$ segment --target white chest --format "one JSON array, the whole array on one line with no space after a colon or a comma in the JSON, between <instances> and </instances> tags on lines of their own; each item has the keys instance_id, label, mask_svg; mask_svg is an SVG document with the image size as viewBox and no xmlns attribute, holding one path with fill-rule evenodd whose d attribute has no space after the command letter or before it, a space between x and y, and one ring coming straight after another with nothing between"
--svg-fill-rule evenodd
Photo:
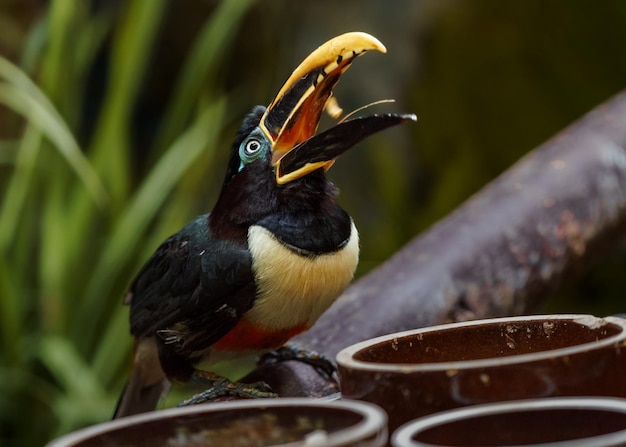
<instances>
[{"instance_id":1,"label":"white chest","mask_svg":"<svg viewBox=\"0 0 626 447\"><path fill-rule=\"evenodd\" d=\"M271 329L284 329L302 325L311 326L342 292L352 279L358 263L359 249L358 231L352 222L350 239L346 245L336 252L310 257L303 256L294 252L279 241L265 228L258 226L251 226L248 232L248 238L259 295L254 307L245 315L250 321Z\"/></svg>"}]
</instances>

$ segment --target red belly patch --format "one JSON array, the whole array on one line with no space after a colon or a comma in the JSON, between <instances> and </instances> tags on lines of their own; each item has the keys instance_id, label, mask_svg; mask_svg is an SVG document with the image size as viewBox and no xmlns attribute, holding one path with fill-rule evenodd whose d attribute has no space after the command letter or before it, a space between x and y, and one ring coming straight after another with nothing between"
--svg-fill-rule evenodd
<instances>
[{"instance_id":1,"label":"red belly patch","mask_svg":"<svg viewBox=\"0 0 626 447\"><path fill-rule=\"evenodd\" d=\"M291 338L307 329L307 326L303 324L295 327L278 330L260 327L243 318L223 337L211 346L216 349L226 351L236 351L255 350L274 349L282 346Z\"/></svg>"}]
</instances>

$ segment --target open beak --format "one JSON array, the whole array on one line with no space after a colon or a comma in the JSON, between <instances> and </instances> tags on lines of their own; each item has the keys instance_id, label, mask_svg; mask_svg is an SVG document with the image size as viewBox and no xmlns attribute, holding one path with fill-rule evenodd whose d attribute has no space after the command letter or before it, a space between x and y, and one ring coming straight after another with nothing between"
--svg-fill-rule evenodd
<instances>
[{"instance_id":1,"label":"open beak","mask_svg":"<svg viewBox=\"0 0 626 447\"><path fill-rule=\"evenodd\" d=\"M384 45L371 35L359 32L352 32L335 37L322 45L312 53L299 65L286 82L261 119L260 127L272 143L272 161L275 167L277 184L285 184L320 168L328 169L333 163L335 158L368 136L379 131L403 122L416 120L415 115L399 115L393 114L377 115L345 121L315 136L322 113L332 95L332 89L356 57L370 50L386 52Z\"/></svg>"}]
</instances>

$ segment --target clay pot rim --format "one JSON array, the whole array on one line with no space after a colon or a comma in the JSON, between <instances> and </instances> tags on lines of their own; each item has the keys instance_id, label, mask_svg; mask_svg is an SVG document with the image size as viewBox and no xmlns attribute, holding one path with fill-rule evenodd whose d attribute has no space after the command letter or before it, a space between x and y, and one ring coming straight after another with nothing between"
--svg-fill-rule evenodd
<instances>
[{"instance_id":1,"label":"clay pot rim","mask_svg":"<svg viewBox=\"0 0 626 447\"><path fill-rule=\"evenodd\" d=\"M193 415L200 416L206 413L213 413L227 410L264 409L286 407L311 407L337 409L355 412L363 416L363 420L353 425L328 434L326 446L342 445L355 439L374 437L380 432L387 436L387 414L380 406L371 403L348 399L302 398L294 398L278 398L234 401L202 404L186 407L179 407L139 414L101 423L78 430L50 442L46 447L71 447L92 437L106 433L149 422L172 419L176 417ZM276 445L285 447L299 445L299 441L295 443L288 443Z\"/></svg>"},{"instance_id":2,"label":"clay pot rim","mask_svg":"<svg viewBox=\"0 0 626 447\"><path fill-rule=\"evenodd\" d=\"M556 357L569 356L611 346L626 340L626 320L616 317L597 317L585 314L550 314L546 315L536 315L492 318L445 324L404 331L381 336L360 342L347 347L337 353L336 360L339 366L349 370L399 373L438 372L436 371L454 372L460 370L497 367L551 359ZM613 324L622 328L619 333L600 340L554 349L525 354L470 360L423 363L381 363L358 360L354 358L356 354L373 346L394 340L421 334L444 331L452 329L509 322L532 321L537 320L567 320L588 326L595 327L599 325Z\"/></svg>"},{"instance_id":3,"label":"clay pot rim","mask_svg":"<svg viewBox=\"0 0 626 447\"><path fill-rule=\"evenodd\" d=\"M429 415L407 422L395 430L391 438L391 445L395 447L422 447L431 446L431 444L419 443L411 439L414 435L431 428L458 421L469 417L474 418L513 412L522 412L551 409L576 409L613 411L626 414L626 399L610 397L584 396L577 397L555 397L509 401L476 405L449 410ZM626 441L626 429L615 432L586 438L532 445L556 447L608 447L620 445Z\"/></svg>"}]
</instances>

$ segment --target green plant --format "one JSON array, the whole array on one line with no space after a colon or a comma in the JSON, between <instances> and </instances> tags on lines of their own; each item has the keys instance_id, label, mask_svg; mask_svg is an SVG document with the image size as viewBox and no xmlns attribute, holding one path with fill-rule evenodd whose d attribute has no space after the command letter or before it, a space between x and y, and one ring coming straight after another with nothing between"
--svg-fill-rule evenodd
<instances>
[{"instance_id":1,"label":"green plant","mask_svg":"<svg viewBox=\"0 0 626 447\"><path fill-rule=\"evenodd\" d=\"M132 169L134 153L129 122L167 4L164 0L138 0L123 3L122 10L93 12L80 0L51 0L47 13L31 33L19 67L0 56L0 102L16 116L15 123L20 129L19 139L0 142L2 170L10 174L0 180L0 346L0 444L36 445L75 428L110 418L130 358L126 308L120 305L123 292L134 272L164 237L176 230L198 210L181 191L200 187L204 174L212 169L215 148L226 147L220 136L231 114L241 115L243 110L225 110L226 98L217 68L233 41L237 27L253 0L220 3L204 26L189 53L151 147L142 149L151 162L143 175ZM85 101L85 84L97 52L109 44L108 82L92 136L78 139Z\"/></svg>"}]
</instances>

